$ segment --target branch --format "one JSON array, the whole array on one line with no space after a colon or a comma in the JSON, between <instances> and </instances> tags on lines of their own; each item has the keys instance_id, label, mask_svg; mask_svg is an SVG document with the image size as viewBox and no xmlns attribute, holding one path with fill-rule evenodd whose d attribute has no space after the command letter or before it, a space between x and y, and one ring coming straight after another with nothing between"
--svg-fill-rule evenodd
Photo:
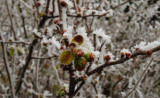
<instances>
[{"instance_id":1,"label":"branch","mask_svg":"<svg viewBox=\"0 0 160 98\"><path fill-rule=\"evenodd\" d=\"M0 43L9 44L15 44L13 43L17 44L21 44L30 45L30 42L18 41L0 41Z\"/></svg>"},{"instance_id":2,"label":"branch","mask_svg":"<svg viewBox=\"0 0 160 98\"><path fill-rule=\"evenodd\" d=\"M54 54L54 55L46 57L32 57L32 59L50 59L54 57L58 57L58 56Z\"/></svg>"},{"instance_id":3,"label":"branch","mask_svg":"<svg viewBox=\"0 0 160 98\"><path fill-rule=\"evenodd\" d=\"M139 55L146 55L146 51L138 50L140 51L136 51L136 52L132 54L131 58L122 58L118 60L113 61L105 63L106 64L103 64L89 72L88 73L87 75L89 76L100 71L101 71L106 67L114 65L123 63L128 60ZM158 46L154 48L149 51L155 52L160 50L160 46Z\"/></svg>"},{"instance_id":4,"label":"branch","mask_svg":"<svg viewBox=\"0 0 160 98\"><path fill-rule=\"evenodd\" d=\"M36 44L38 40L39 39L35 39L31 42L33 43L31 44L29 49L29 53L27 57L26 62L22 70L22 74L21 74L19 82L17 84L16 94L18 94L22 84L22 79L23 79L28 66L32 58L31 56L32 56L33 51L34 47Z\"/></svg>"},{"instance_id":5,"label":"branch","mask_svg":"<svg viewBox=\"0 0 160 98\"><path fill-rule=\"evenodd\" d=\"M44 26L42 25L44 25L46 20L48 19L47 16L44 16L40 22L39 26L38 27L40 28ZM46 15L48 14L48 11L50 0L47 0L47 3L45 11Z\"/></svg>"}]
</instances>

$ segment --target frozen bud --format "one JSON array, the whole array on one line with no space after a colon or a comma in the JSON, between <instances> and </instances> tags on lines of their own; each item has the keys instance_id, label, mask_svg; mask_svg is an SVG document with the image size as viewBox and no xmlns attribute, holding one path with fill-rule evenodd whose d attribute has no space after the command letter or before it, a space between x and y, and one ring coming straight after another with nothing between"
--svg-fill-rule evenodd
<instances>
[{"instance_id":1,"label":"frozen bud","mask_svg":"<svg viewBox=\"0 0 160 98\"><path fill-rule=\"evenodd\" d=\"M131 53L125 53L126 57L129 58L131 57Z\"/></svg>"},{"instance_id":2,"label":"frozen bud","mask_svg":"<svg viewBox=\"0 0 160 98\"><path fill-rule=\"evenodd\" d=\"M75 42L71 42L69 45L70 50L71 49L74 49L77 45Z\"/></svg>"},{"instance_id":3,"label":"frozen bud","mask_svg":"<svg viewBox=\"0 0 160 98\"><path fill-rule=\"evenodd\" d=\"M81 57L85 54L84 53L81 49L74 49L73 51L76 56Z\"/></svg>"},{"instance_id":4,"label":"frozen bud","mask_svg":"<svg viewBox=\"0 0 160 98\"><path fill-rule=\"evenodd\" d=\"M79 16L80 18L81 14L80 11L79 13L78 11L77 16Z\"/></svg>"},{"instance_id":5,"label":"frozen bud","mask_svg":"<svg viewBox=\"0 0 160 98\"><path fill-rule=\"evenodd\" d=\"M81 12L81 8L79 6L78 8L78 12Z\"/></svg>"},{"instance_id":6,"label":"frozen bud","mask_svg":"<svg viewBox=\"0 0 160 98\"><path fill-rule=\"evenodd\" d=\"M84 55L84 59L85 57L87 61L90 62L94 61L95 55L92 53L87 53Z\"/></svg>"},{"instance_id":7,"label":"frozen bud","mask_svg":"<svg viewBox=\"0 0 160 98\"><path fill-rule=\"evenodd\" d=\"M87 78L87 76L85 75L81 77L83 78L81 79L86 80Z\"/></svg>"},{"instance_id":8,"label":"frozen bud","mask_svg":"<svg viewBox=\"0 0 160 98\"><path fill-rule=\"evenodd\" d=\"M148 56L151 56L152 52L153 51L147 50L146 53Z\"/></svg>"},{"instance_id":9,"label":"frozen bud","mask_svg":"<svg viewBox=\"0 0 160 98\"><path fill-rule=\"evenodd\" d=\"M43 46L47 46L47 42L43 42Z\"/></svg>"},{"instance_id":10,"label":"frozen bud","mask_svg":"<svg viewBox=\"0 0 160 98\"><path fill-rule=\"evenodd\" d=\"M48 29L46 28L44 32L44 36L45 35L48 33Z\"/></svg>"},{"instance_id":11,"label":"frozen bud","mask_svg":"<svg viewBox=\"0 0 160 98\"><path fill-rule=\"evenodd\" d=\"M9 38L8 41L11 42L12 42L12 38Z\"/></svg>"},{"instance_id":12,"label":"frozen bud","mask_svg":"<svg viewBox=\"0 0 160 98\"><path fill-rule=\"evenodd\" d=\"M40 1L36 1L36 3L39 7L41 4L41 2Z\"/></svg>"},{"instance_id":13,"label":"frozen bud","mask_svg":"<svg viewBox=\"0 0 160 98\"><path fill-rule=\"evenodd\" d=\"M54 20L54 23L58 25L59 24L59 20L57 19L58 20Z\"/></svg>"},{"instance_id":14,"label":"frozen bud","mask_svg":"<svg viewBox=\"0 0 160 98\"><path fill-rule=\"evenodd\" d=\"M48 44L51 45L52 45L52 41L49 41Z\"/></svg>"},{"instance_id":15,"label":"frozen bud","mask_svg":"<svg viewBox=\"0 0 160 98\"><path fill-rule=\"evenodd\" d=\"M60 48L60 50L63 50L64 49L62 45Z\"/></svg>"},{"instance_id":16,"label":"frozen bud","mask_svg":"<svg viewBox=\"0 0 160 98\"><path fill-rule=\"evenodd\" d=\"M62 7L67 7L69 5L64 1L62 1L60 2Z\"/></svg>"},{"instance_id":17,"label":"frozen bud","mask_svg":"<svg viewBox=\"0 0 160 98\"><path fill-rule=\"evenodd\" d=\"M65 30L61 32L62 35L67 31Z\"/></svg>"},{"instance_id":18,"label":"frozen bud","mask_svg":"<svg viewBox=\"0 0 160 98\"><path fill-rule=\"evenodd\" d=\"M52 10L51 10L49 10L49 14L51 14L52 16L53 12Z\"/></svg>"},{"instance_id":19,"label":"frozen bud","mask_svg":"<svg viewBox=\"0 0 160 98\"><path fill-rule=\"evenodd\" d=\"M121 58L124 58L125 55L124 52L121 52Z\"/></svg>"},{"instance_id":20,"label":"frozen bud","mask_svg":"<svg viewBox=\"0 0 160 98\"><path fill-rule=\"evenodd\" d=\"M110 55L107 55L103 58L107 61L109 61L111 59Z\"/></svg>"}]
</instances>

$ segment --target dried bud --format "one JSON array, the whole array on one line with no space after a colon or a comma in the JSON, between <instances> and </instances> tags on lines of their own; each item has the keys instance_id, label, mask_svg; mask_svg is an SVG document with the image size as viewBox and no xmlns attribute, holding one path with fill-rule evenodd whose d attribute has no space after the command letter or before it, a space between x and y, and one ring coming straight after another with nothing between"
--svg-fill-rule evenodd
<instances>
[{"instance_id":1,"label":"dried bud","mask_svg":"<svg viewBox=\"0 0 160 98\"><path fill-rule=\"evenodd\" d=\"M146 53L148 56L151 56L152 52L153 51L147 50Z\"/></svg>"},{"instance_id":2,"label":"dried bud","mask_svg":"<svg viewBox=\"0 0 160 98\"><path fill-rule=\"evenodd\" d=\"M48 69L50 65L47 63L46 65L45 63L45 68Z\"/></svg>"}]
</instances>

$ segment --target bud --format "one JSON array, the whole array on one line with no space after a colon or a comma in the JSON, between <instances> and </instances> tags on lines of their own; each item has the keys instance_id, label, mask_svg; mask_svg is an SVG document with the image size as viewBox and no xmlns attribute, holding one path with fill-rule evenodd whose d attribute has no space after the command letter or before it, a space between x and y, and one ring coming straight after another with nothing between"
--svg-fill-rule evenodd
<instances>
[{"instance_id":1,"label":"bud","mask_svg":"<svg viewBox=\"0 0 160 98\"><path fill-rule=\"evenodd\" d=\"M62 7L67 7L69 5L64 1L62 1L60 2Z\"/></svg>"},{"instance_id":2,"label":"bud","mask_svg":"<svg viewBox=\"0 0 160 98\"><path fill-rule=\"evenodd\" d=\"M52 16L53 12L52 10L51 10L49 10L49 14L51 14Z\"/></svg>"},{"instance_id":3,"label":"bud","mask_svg":"<svg viewBox=\"0 0 160 98\"><path fill-rule=\"evenodd\" d=\"M94 61L95 55L93 53L89 53L89 52L85 54L84 57L88 62L90 62Z\"/></svg>"},{"instance_id":4,"label":"bud","mask_svg":"<svg viewBox=\"0 0 160 98\"><path fill-rule=\"evenodd\" d=\"M75 42L71 42L69 45L70 50L71 49L74 49L77 45Z\"/></svg>"},{"instance_id":5,"label":"bud","mask_svg":"<svg viewBox=\"0 0 160 98\"><path fill-rule=\"evenodd\" d=\"M57 19L58 20L54 20L54 23L58 25L59 24L59 20Z\"/></svg>"},{"instance_id":6,"label":"bud","mask_svg":"<svg viewBox=\"0 0 160 98\"><path fill-rule=\"evenodd\" d=\"M111 59L110 55L107 55L103 58L107 61L109 61Z\"/></svg>"},{"instance_id":7,"label":"bud","mask_svg":"<svg viewBox=\"0 0 160 98\"><path fill-rule=\"evenodd\" d=\"M129 58L131 57L131 53L125 53L126 57Z\"/></svg>"},{"instance_id":8,"label":"bud","mask_svg":"<svg viewBox=\"0 0 160 98\"><path fill-rule=\"evenodd\" d=\"M36 3L39 7L41 4L41 2L40 1L36 1Z\"/></svg>"},{"instance_id":9,"label":"bud","mask_svg":"<svg viewBox=\"0 0 160 98\"><path fill-rule=\"evenodd\" d=\"M86 80L87 78L87 76L85 75L81 77L83 78L81 79Z\"/></svg>"},{"instance_id":10,"label":"bud","mask_svg":"<svg viewBox=\"0 0 160 98\"><path fill-rule=\"evenodd\" d=\"M151 56L152 52L153 51L147 50L146 53L148 56Z\"/></svg>"},{"instance_id":11,"label":"bud","mask_svg":"<svg viewBox=\"0 0 160 98\"><path fill-rule=\"evenodd\" d=\"M124 58L125 54L124 56L124 52L121 52L121 58Z\"/></svg>"},{"instance_id":12,"label":"bud","mask_svg":"<svg viewBox=\"0 0 160 98\"><path fill-rule=\"evenodd\" d=\"M81 57L85 54L84 53L81 49L74 49L73 51L76 56Z\"/></svg>"},{"instance_id":13,"label":"bud","mask_svg":"<svg viewBox=\"0 0 160 98\"><path fill-rule=\"evenodd\" d=\"M43 45L46 46L47 46L47 42L43 42Z\"/></svg>"},{"instance_id":14,"label":"bud","mask_svg":"<svg viewBox=\"0 0 160 98\"><path fill-rule=\"evenodd\" d=\"M64 49L62 45L60 48L60 50L63 50Z\"/></svg>"},{"instance_id":15,"label":"bud","mask_svg":"<svg viewBox=\"0 0 160 98\"><path fill-rule=\"evenodd\" d=\"M85 69L87 63L85 58L83 57L79 57L81 58L77 58L74 60L75 68L76 70L81 71Z\"/></svg>"},{"instance_id":16,"label":"bud","mask_svg":"<svg viewBox=\"0 0 160 98\"><path fill-rule=\"evenodd\" d=\"M48 33L48 29L46 28L44 32L44 36L45 35Z\"/></svg>"},{"instance_id":17,"label":"bud","mask_svg":"<svg viewBox=\"0 0 160 98\"><path fill-rule=\"evenodd\" d=\"M61 32L62 35L67 31L65 30Z\"/></svg>"}]
</instances>

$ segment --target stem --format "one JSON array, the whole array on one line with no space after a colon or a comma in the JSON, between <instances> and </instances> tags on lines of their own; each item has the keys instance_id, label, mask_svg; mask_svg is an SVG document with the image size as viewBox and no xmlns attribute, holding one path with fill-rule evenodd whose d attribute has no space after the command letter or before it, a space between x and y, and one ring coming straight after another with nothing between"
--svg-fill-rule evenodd
<instances>
[{"instance_id":1,"label":"stem","mask_svg":"<svg viewBox=\"0 0 160 98\"><path fill-rule=\"evenodd\" d=\"M132 95L132 93L137 87L139 83L143 77L145 73L151 64L153 60L153 58L152 58L148 65L146 67L139 79L134 88L129 92L125 98L128 98L131 93Z\"/></svg>"}]
</instances>

